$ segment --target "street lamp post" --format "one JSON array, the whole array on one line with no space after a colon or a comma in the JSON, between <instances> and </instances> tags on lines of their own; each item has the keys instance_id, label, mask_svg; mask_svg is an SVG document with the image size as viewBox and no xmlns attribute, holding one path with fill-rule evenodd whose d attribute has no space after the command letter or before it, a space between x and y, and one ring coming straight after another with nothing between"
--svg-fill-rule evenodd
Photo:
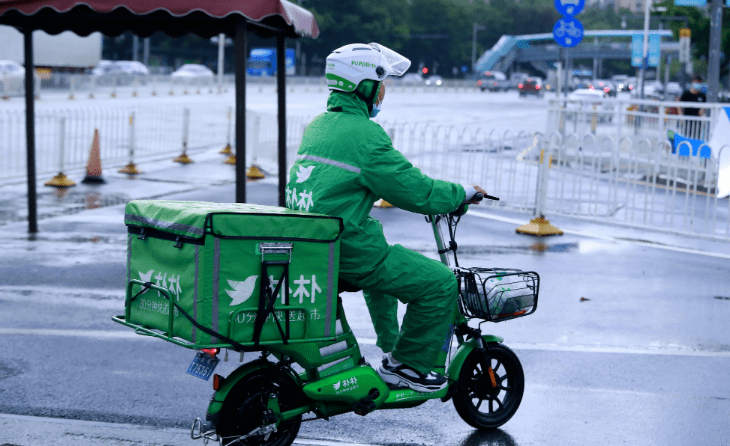
<instances>
[{"instance_id":1,"label":"street lamp post","mask_svg":"<svg viewBox=\"0 0 730 446\"><path fill-rule=\"evenodd\" d=\"M644 89L648 51L648 41L651 0L644 0L645 11L644 12L644 31L643 38L642 61L640 72L639 87L640 99L644 100Z\"/></svg>"},{"instance_id":2,"label":"street lamp post","mask_svg":"<svg viewBox=\"0 0 730 446\"><path fill-rule=\"evenodd\" d=\"M477 24L475 21L473 24L473 31L472 54L472 71L474 72L476 69L476 64L477 56L476 58L477 50L476 46L477 34L478 30L485 30L486 28L485 26Z\"/></svg>"},{"instance_id":3,"label":"street lamp post","mask_svg":"<svg viewBox=\"0 0 730 446\"><path fill-rule=\"evenodd\" d=\"M708 65L708 80L707 101L712 103L718 101L720 70L720 53L722 33L722 25L723 5L722 0L712 0L710 7L710 35Z\"/></svg>"}]
</instances>

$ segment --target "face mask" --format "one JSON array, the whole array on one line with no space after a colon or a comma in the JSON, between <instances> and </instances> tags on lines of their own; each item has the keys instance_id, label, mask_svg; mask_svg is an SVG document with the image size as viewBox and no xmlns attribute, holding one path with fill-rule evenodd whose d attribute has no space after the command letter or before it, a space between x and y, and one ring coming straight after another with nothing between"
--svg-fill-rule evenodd
<instances>
[{"instance_id":1,"label":"face mask","mask_svg":"<svg viewBox=\"0 0 730 446\"><path fill-rule=\"evenodd\" d=\"M692 83L691 85L692 89L699 90L701 89L701 84L699 83Z\"/></svg>"},{"instance_id":2,"label":"face mask","mask_svg":"<svg viewBox=\"0 0 730 446\"><path fill-rule=\"evenodd\" d=\"M377 115L381 110L380 105L376 104L373 104L372 110L370 114L371 119L372 118L375 118Z\"/></svg>"}]
</instances>

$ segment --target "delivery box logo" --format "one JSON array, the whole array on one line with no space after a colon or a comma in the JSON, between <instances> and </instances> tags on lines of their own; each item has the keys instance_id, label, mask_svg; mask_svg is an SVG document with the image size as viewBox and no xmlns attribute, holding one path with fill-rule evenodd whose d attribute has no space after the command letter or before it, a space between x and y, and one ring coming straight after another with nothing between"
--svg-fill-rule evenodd
<instances>
[{"instance_id":1,"label":"delivery box logo","mask_svg":"<svg viewBox=\"0 0 730 446\"><path fill-rule=\"evenodd\" d=\"M240 305L249 299L253 293L258 275L248 277L248 278L243 281L238 282L238 281L227 280L228 283L232 290L225 290L228 295L232 298L231 306Z\"/></svg>"}]
</instances>

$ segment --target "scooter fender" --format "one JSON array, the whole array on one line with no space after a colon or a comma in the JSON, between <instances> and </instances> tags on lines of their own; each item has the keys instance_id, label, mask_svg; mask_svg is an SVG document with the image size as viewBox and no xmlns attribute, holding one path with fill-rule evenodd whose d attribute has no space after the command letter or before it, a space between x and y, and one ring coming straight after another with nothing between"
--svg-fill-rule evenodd
<instances>
[{"instance_id":1,"label":"scooter fender","mask_svg":"<svg viewBox=\"0 0 730 446\"><path fill-rule=\"evenodd\" d=\"M220 411L228 394L238 382L247 376L257 371L276 367L276 364L263 360L258 360L243 365L230 374L224 381L218 390L214 393L207 410L206 420L215 426L220 416ZM301 384L300 378L294 373L289 373L290 377L295 380L296 383Z\"/></svg>"},{"instance_id":2,"label":"scooter fender","mask_svg":"<svg viewBox=\"0 0 730 446\"><path fill-rule=\"evenodd\" d=\"M470 339L462 344L458 349L454 357L451 361L448 368L448 375L450 380L457 381L459 378L463 364L470 353L477 348L476 341L475 339ZM502 343L505 338L493 335L482 335L483 342L488 343Z\"/></svg>"}]
</instances>

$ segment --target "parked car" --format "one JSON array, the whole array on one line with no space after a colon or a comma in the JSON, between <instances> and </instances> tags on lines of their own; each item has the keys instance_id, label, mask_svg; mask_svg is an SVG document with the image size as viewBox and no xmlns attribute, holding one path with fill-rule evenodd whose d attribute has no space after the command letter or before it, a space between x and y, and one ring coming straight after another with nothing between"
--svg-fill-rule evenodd
<instances>
[{"instance_id":1,"label":"parked car","mask_svg":"<svg viewBox=\"0 0 730 446\"><path fill-rule=\"evenodd\" d=\"M430 86L441 86L443 83L443 78L437 75L433 75L428 77L425 81L425 85Z\"/></svg>"},{"instance_id":2,"label":"parked car","mask_svg":"<svg viewBox=\"0 0 730 446\"><path fill-rule=\"evenodd\" d=\"M199 83L206 80L213 80L214 74L210 69L203 65L195 64L184 64L170 75L177 82L186 83L188 84Z\"/></svg>"},{"instance_id":3,"label":"parked car","mask_svg":"<svg viewBox=\"0 0 730 446\"><path fill-rule=\"evenodd\" d=\"M478 86L482 92L487 90L492 91L505 91L509 89L509 82L505 74L501 72L497 71L487 71L482 74L477 81Z\"/></svg>"},{"instance_id":4,"label":"parked car","mask_svg":"<svg viewBox=\"0 0 730 446\"><path fill-rule=\"evenodd\" d=\"M528 78L530 77L527 73L517 72L513 72L510 76L507 89L518 89L518 85L523 82Z\"/></svg>"},{"instance_id":5,"label":"parked car","mask_svg":"<svg viewBox=\"0 0 730 446\"><path fill-rule=\"evenodd\" d=\"M595 79L591 82L594 89L603 91L605 93L609 95L607 96L613 97L617 96L617 89L613 82L609 80L605 79Z\"/></svg>"},{"instance_id":6,"label":"parked car","mask_svg":"<svg viewBox=\"0 0 730 446\"><path fill-rule=\"evenodd\" d=\"M133 81L133 76L119 65L115 62L102 60L97 67L92 70L92 75L95 79L96 85L130 85Z\"/></svg>"},{"instance_id":7,"label":"parked car","mask_svg":"<svg viewBox=\"0 0 730 446\"><path fill-rule=\"evenodd\" d=\"M15 94L22 92L24 83L25 70L21 64L11 60L0 60L0 96Z\"/></svg>"},{"instance_id":8,"label":"parked car","mask_svg":"<svg viewBox=\"0 0 730 446\"><path fill-rule=\"evenodd\" d=\"M399 83L407 85L420 85L424 83L424 80L422 75L418 73L406 73L402 78L401 76Z\"/></svg>"},{"instance_id":9,"label":"parked car","mask_svg":"<svg viewBox=\"0 0 730 446\"><path fill-rule=\"evenodd\" d=\"M519 96L521 97L525 97L529 95L537 96L538 98L543 96L542 83L542 79L537 77L533 78L529 78L525 79L522 83L518 84Z\"/></svg>"},{"instance_id":10,"label":"parked car","mask_svg":"<svg viewBox=\"0 0 730 446\"><path fill-rule=\"evenodd\" d=\"M566 106L566 117L568 120L575 119L579 112L583 112L583 119L588 120L592 120L595 113L599 122L606 121L612 121L613 113L613 104L608 100L608 94L600 90L594 89L578 89L569 94Z\"/></svg>"},{"instance_id":11,"label":"parked car","mask_svg":"<svg viewBox=\"0 0 730 446\"><path fill-rule=\"evenodd\" d=\"M655 80L653 81L645 81L644 86L644 99L653 99L660 100L664 99L664 85L660 82ZM641 95L639 90L638 85L633 88L631 93L633 97L637 98Z\"/></svg>"},{"instance_id":12,"label":"parked car","mask_svg":"<svg viewBox=\"0 0 730 446\"><path fill-rule=\"evenodd\" d=\"M610 78L615 87L616 92L629 91L629 81L628 83L630 77L627 75L615 75Z\"/></svg>"},{"instance_id":13,"label":"parked car","mask_svg":"<svg viewBox=\"0 0 730 446\"><path fill-rule=\"evenodd\" d=\"M665 89L665 100L670 101L678 101L681 96L683 92L682 88L678 82L668 82Z\"/></svg>"},{"instance_id":14,"label":"parked car","mask_svg":"<svg viewBox=\"0 0 730 446\"><path fill-rule=\"evenodd\" d=\"M142 62L136 61L116 61L115 64L122 68L126 72L132 75L142 76L146 76L150 74L148 69Z\"/></svg>"}]
</instances>

